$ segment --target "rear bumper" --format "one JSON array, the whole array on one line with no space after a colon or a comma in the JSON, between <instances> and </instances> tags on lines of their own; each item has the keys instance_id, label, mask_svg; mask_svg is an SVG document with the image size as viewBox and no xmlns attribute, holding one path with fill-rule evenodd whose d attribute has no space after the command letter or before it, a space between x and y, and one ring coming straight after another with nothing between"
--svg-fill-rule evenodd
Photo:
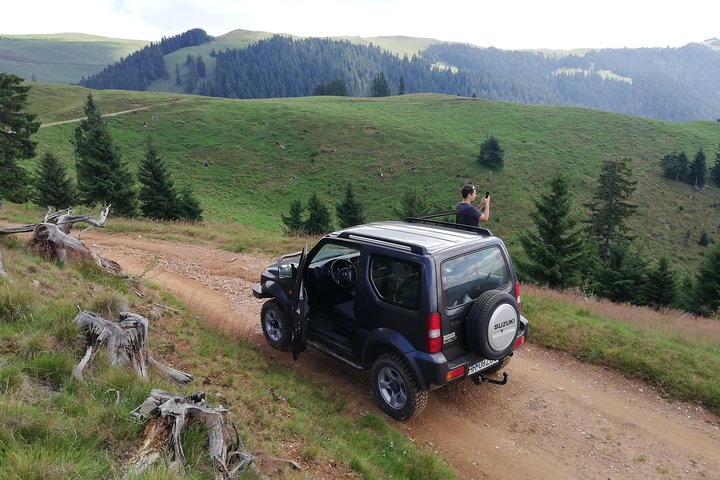
<instances>
[{"instance_id":1,"label":"rear bumper","mask_svg":"<svg viewBox=\"0 0 720 480\"><path fill-rule=\"evenodd\" d=\"M495 366L497 362L484 366L470 373L469 368L487 359L481 356L463 349L458 348L432 354L415 350L404 354L415 372L420 388L424 390L433 390L483 372ZM521 327L516 336L516 341L524 336L524 340L520 345L524 344L528 335L528 320L521 315L520 321ZM448 380L448 374L464 368L463 373ZM447 353L451 358L446 357ZM513 350L508 355L513 354Z\"/></svg>"}]
</instances>

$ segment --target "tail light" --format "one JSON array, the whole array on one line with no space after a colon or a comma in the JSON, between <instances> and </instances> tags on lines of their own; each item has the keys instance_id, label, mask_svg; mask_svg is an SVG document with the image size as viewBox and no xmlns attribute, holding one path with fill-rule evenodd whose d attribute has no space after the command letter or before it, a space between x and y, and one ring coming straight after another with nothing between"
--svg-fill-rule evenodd
<instances>
[{"instance_id":1,"label":"tail light","mask_svg":"<svg viewBox=\"0 0 720 480\"><path fill-rule=\"evenodd\" d=\"M436 312L428 315L427 319L426 334L426 351L429 353L436 353L440 351L442 346L442 338L440 320L440 314Z\"/></svg>"},{"instance_id":2,"label":"tail light","mask_svg":"<svg viewBox=\"0 0 720 480\"><path fill-rule=\"evenodd\" d=\"M519 282L516 281L514 287L514 292L519 311L521 311L521 298L520 291Z\"/></svg>"}]
</instances>

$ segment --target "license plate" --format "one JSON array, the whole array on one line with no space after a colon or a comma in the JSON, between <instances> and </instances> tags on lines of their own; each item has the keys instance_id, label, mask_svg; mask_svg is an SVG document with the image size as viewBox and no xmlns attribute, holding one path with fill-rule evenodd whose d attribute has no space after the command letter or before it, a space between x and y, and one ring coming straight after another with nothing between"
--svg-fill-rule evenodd
<instances>
[{"instance_id":1,"label":"license plate","mask_svg":"<svg viewBox=\"0 0 720 480\"><path fill-rule=\"evenodd\" d=\"M471 375L475 373L493 365L499 362L499 360L494 360L484 359L470 366L468 370L468 375Z\"/></svg>"}]
</instances>

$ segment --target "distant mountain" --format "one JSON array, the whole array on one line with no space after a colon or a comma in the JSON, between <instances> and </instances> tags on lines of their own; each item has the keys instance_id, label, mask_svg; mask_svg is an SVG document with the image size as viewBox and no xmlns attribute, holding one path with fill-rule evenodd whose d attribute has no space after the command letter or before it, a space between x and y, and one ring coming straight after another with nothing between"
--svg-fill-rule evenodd
<instances>
[{"instance_id":1,"label":"distant mountain","mask_svg":"<svg viewBox=\"0 0 720 480\"><path fill-rule=\"evenodd\" d=\"M43 35L0 35L0 71L18 75L30 81L67 84L77 83L82 77L97 73L107 66L140 49L150 42L143 40L134 40L118 39L74 33L63 33Z\"/></svg>"},{"instance_id":2,"label":"distant mountain","mask_svg":"<svg viewBox=\"0 0 720 480\"><path fill-rule=\"evenodd\" d=\"M191 30L203 41L183 43L170 52L147 46L88 76L74 80L89 87L177 92L233 98L259 98L305 96L324 91L326 84L345 85L341 91L353 96L369 96L374 81L382 72L391 94L429 92L529 104L578 106L673 121L714 120L720 118L720 40L712 39L678 48L606 49L563 52L511 51L411 37L390 37L296 38L286 35L238 30L213 39L199 29ZM2 64L3 38L0 42L0 69Z\"/></svg>"}]
</instances>

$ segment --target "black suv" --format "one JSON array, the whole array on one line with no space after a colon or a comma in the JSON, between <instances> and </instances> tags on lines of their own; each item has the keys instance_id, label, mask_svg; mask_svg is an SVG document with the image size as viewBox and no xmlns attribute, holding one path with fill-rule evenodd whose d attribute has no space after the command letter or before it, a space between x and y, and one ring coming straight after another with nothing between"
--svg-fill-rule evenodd
<instances>
[{"instance_id":1,"label":"black suv","mask_svg":"<svg viewBox=\"0 0 720 480\"><path fill-rule=\"evenodd\" d=\"M469 377L479 384L483 381L500 384L507 383L507 372L502 381L481 375L498 371L506 365L515 350L526 342L529 322L520 314L520 293L515 271L505 245L487 229L460 225L448 220L449 211L405 220L371 223L345 229L326 235L311 249L282 256L261 274L260 282L252 287L256 298L271 298L263 306L261 314L262 330L269 344L279 349L292 349L295 360L308 345L358 369L372 369L372 386L380 408L395 419L404 420L422 411L426 404L429 391Z\"/></svg>"}]
</instances>

